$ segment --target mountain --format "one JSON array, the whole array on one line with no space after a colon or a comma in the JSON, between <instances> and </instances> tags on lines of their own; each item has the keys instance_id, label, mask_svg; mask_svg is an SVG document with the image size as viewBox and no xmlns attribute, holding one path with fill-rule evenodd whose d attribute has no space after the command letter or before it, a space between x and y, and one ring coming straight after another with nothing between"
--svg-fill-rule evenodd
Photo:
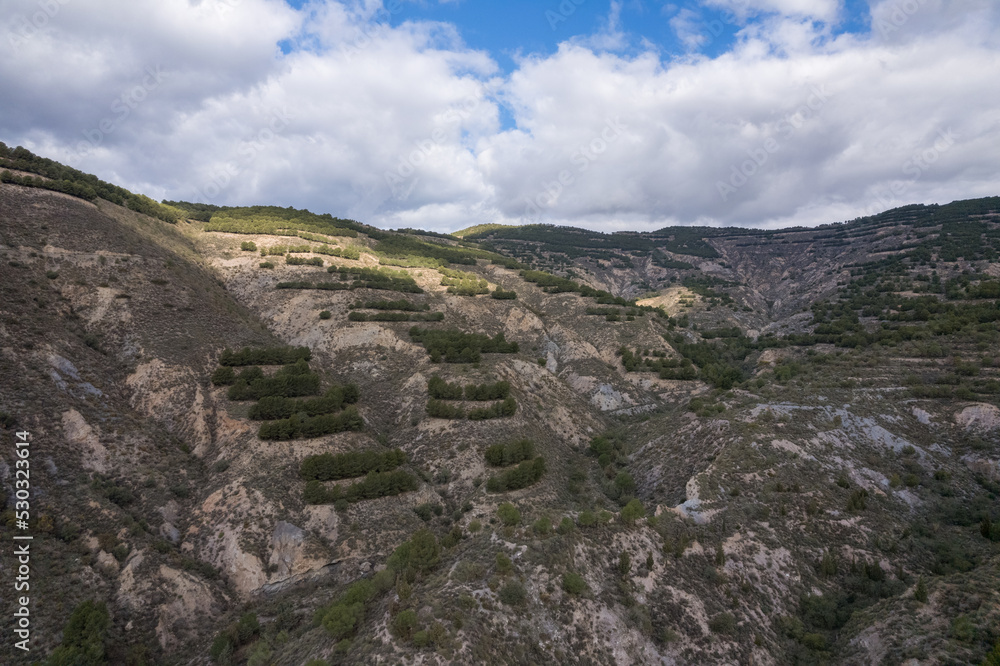
<instances>
[{"instance_id":1,"label":"mountain","mask_svg":"<svg viewBox=\"0 0 1000 666\"><path fill-rule=\"evenodd\" d=\"M271 206L227 207L150 200L27 152L0 149L0 413L4 540L30 535L30 652L4 641L3 663L221 664L392 663L598 664L983 663L1000 638L1000 198L906 207L842 224L772 231L690 228L610 234L543 225L475 228L455 235L380 230L351 220ZM4 635L16 636L20 601L5 596ZM16 452L17 432L30 432L28 464ZM13 582L18 564L6 547L2 578Z\"/></svg>"}]
</instances>

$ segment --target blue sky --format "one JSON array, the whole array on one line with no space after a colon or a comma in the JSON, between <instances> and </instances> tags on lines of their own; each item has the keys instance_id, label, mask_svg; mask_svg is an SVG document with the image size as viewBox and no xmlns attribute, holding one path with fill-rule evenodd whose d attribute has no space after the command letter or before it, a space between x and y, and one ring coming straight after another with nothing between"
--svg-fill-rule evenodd
<instances>
[{"instance_id":1,"label":"blue sky","mask_svg":"<svg viewBox=\"0 0 1000 666\"><path fill-rule=\"evenodd\" d=\"M637 51L646 43L655 45L665 59L687 55L691 51L678 37L669 21L685 10L696 14L695 26L709 41L696 51L712 58L726 52L734 45L739 28L747 23L731 11L692 0L678 2L629 0L618 3L621 8L615 13L612 2L605 0L507 0L500 2L489 0L462 0L447 2L424 1L399 3L399 11L387 12L391 22L397 26L405 21L421 20L438 21L454 24L469 47L488 51L506 72L512 71L521 57L528 55L551 55L565 41L598 33L606 29L614 14L627 41L626 51ZM870 14L868 0L844 0L836 23L831 26L831 35L869 32ZM304 3L300 0L288 0L292 6L301 7ZM761 11L756 17L769 14Z\"/></svg>"},{"instance_id":2,"label":"blue sky","mask_svg":"<svg viewBox=\"0 0 1000 666\"><path fill-rule=\"evenodd\" d=\"M521 0L308 0L90 0L86 3L5 0L0 28L0 139L157 198L231 205L268 204L308 208L391 228L418 227L444 232L486 222L567 224L608 231L656 229L676 224L778 227L837 222L911 203L933 203L1000 194L1000 4L994 0Z\"/></svg>"}]
</instances>

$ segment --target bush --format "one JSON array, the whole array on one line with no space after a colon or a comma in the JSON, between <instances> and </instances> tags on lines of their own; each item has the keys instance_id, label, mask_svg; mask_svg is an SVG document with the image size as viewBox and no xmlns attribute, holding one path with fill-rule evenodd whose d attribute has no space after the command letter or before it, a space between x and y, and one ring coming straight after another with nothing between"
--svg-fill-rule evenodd
<instances>
[{"instance_id":1,"label":"bush","mask_svg":"<svg viewBox=\"0 0 1000 666\"><path fill-rule=\"evenodd\" d=\"M501 300L512 300L517 298L517 295L515 291L504 291L501 287L497 287L491 294L491 298Z\"/></svg>"},{"instance_id":2,"label":"bush","mask_svg":"<svg viewBox=\"0 0 1000 666\"><path fill-rule=\"evenodd\" d=\"M309 265L321 267L324 265L323 259L319 257L304 258L302 257L295 257L290 255L286 255L286 264L291 265Z\"/></svg>"},{"instance_id":3,"label":"bush","mask_svg":"<svg viewBox=\"0 0 1000 666\"><path fill-rule=\"evenodd\" d=\"M465 413L461 406L451 405L441 400L431 399L427 401L426 412L431 418L456 419L464 419Z\"/></svg>"},{"instance_id":4,"label":"bush","mask_svg":"<svg viewBox=\"0 0 1000 666\"><path fill-rule=\"evenodd\" d=\"M354 603L352 604L336 604L325 613L322 620L322 626L334 639L339 640L353 634L358 623L364 616L364 603Z\"/></svg>"},{"instance_id":5,"label":"bush","mask_svg":"<svg viewBox=\"0 0 1000 666\"><path fill-rule=\"evenodd\" d=\"M390 624L390 629L394 635L403 640L408 640L411 636L417 624L417 612L411 609L399 612L392 620Z\"/></svg>"},{"instance_id":6,"label":"bush","mask_svg":"<svg viewBox=\"0 0 1000 666\"><path fill-rule=\"evenodd\" d=\"M61 643L50 656L48 662L49 666L94 666L107 663L105 655L105 645L108 629L112 623L105 603L87 600L76 606L63 630L63 635Z\"/></svg>"},{"instance_id":7,"label":"bush","mask_svg":"<svg viewBox=\"0 0 1000 666\"><path fill-rule=\"evenodd\" d=\"M466 386L464 391L466 400L477 401L503 400L509 397L510 389L510 384L505 381L500 381L495 383L473 384Z\"/></svg>"},{"instance_id":8,"label":"bush","mask_svg":"<svg viewBox=\"0 0 1000 666\"><path fill-rule=\"evenodd\" d=\"M329 320L332 316L331 312L327 310L324 310L319 313L319 318L322 320Z\"/></svg>"},{"instance_id":9,"label":"bush","mask_svg":"<svg viewBox=\"0 0 1000 666\"><path fill-rule=\"evenodd\" d=\"M222 366L214 371L211 377L211 382L216 386L229 386L236 382L236 375L232 367L226 366Z\"/></svg>"},{"instance_id":10,"label":"bush","mask_svg":"<svg viewBox=\"0 0 1000 666\"><path fill-rule=\"evenodd\" d=\"M280 396L266 396L261 398L258 403L252 406L248 412L248 417L253 420L271 420L286 419L300 413L310 416L317 416L339 412L347 405L356 403L360 396L357 386L352 384L341 386L334 386L328 389L322 397L304 400L297 400Z\"/></svg>"},{"instance_id":11,"label":"bush","mask_svg":"<svg viewBox=\"0 0 1000 666\"><path fill-rule=\"evenodd\" d=\"M415 326L410 329L409 333L412 340L423 345L427 349L432 362L463 363L480 362L482 353L516 353L519 348L517 343L508 343L502 333L492 338L483 334L467 334L455 329L421 329Z\"/></svg>"},{"instance_id":12,"label":"bush","mask_svg":"<svg viewBox=\"0 0 1000 666\"><path fill-rule=\"evenodd\" d=\"M855 512L865 510L867 505L868 492L862 488L853 492L848 500L846 508L848 512Z\"/></svg>"},{"instance_id":13,"label":"bush","mask_svg":"<svg viewBox=\"0 0 1000 666\"><path fill-rule=\"evenodd\" d=\"M641 502L637 499L633 499L621 510L620 517L622 522L628 525L632 525L639 519L645 515L645 510Z\"/></svg>"},{"instance_id":14,"label":"bush","mask_svg":"<svg viewBox=\"0 0 1000 666\"><path fill-rule=\"evenodd\" d=\"M718 634L730 634L736 629L736 621L734 616L730 613L721 613L710 620L708 624L711 631Z\"/></svg>"},{"instance_id":15,"label":"bush","mask_svg":"<svg viewBox=\"0 0 1000 666\"><path fill-rule=\"evenodd\" d=\"M547 516L543 516L535 521L532 526L532 528L538 535L547 535L551 532L552 528L551 520Z\"/></svg>"},{"instance_id":16,"label":"bush","mask_svg":"<svg viewBox=\"0 0 1000 666\"><path fill-rule=\"evenodd\" d=\"M545 471L545 462L543 457L539 456L532 461L525 461L513 469L508 470L499 475L491 477L487 483L487 490L491 492L501 492L521 489L529 486L540 480Z\"/></svg>"},{"instance_id":17,"label":"bush","mask_svg":"<svg viewBox=\"0 0 1000 666\"><path fill-rule=\"evenodd\" d=\"M516 412L517 408L517 404L513 397L509 397L501 402L498 402L487 408L479 408L473 409L468 412L468 419L473 421L478 420L486 420L513 416Z\"/></svg>"},{"instance_id":18,"label":"bush","mask_svg":"<svg viewBox=\"0 0 1000 666\"><path fill-rule=\"evenodd\" d=\"M521 583L515 580L511 580L501 587L498 595L501 602L507 605L515 606L519 606L523 604L527 598L527 594L525 589Z\"/></svg>"},{"instance_id":19,"label":"bush","mask_svg":"<svg viewBox=\"0 0 1000 666\"><path fill-rule=\"evenodd\" d=\"M535 451L533 442L527 439L524 439L504 444L502 443L491 446L485 451L485 459L488 464L495 467L502 467L516 464L531 459L534 455Z\"/></svg>"},{"instance_id":20,"label":"bush","mask_svg":"<svg viewBox=\"0 0 1000 666\"><path fill-rule=\"evenodd\" d=\"M428 570L437 564L440 559L440 547L435 536L429 529L424 528L414 533L410 540L400 545L390 556L387 562L387 566L397 572L405 571L409 566L419 570Z\"/></svg>"},{"instance_id":21,"label":"bush","mask_svg":"<svg viewBox=\"0 0 1000 666\"><path fill-rule=\"evenodd\" d=\"M574 595L579 595L585 592L588 587L585 580L578 574L571 572L563 573L562 580L562 588L568 593Z\"/></svg>"},{"instance_id":22,"label":"bush","mask_svg":"<svg viewBox=\"0 0 1000 666\"><path fill-rule=\"evenodd\" d=\"M275 268L275 264L273 262L269 261L264 261L266 262L260 262L259 267L263 269L271 269Z\"/></svg>"},{"instance_id":23,"label":"bush","mask_svg":"<svg viewBox=\"0 0 1000 666\"><path fill-rule=\"evenodd\" d=\"M500 505L497 510L497 515L504 524L510 526L515 526L521 523L521 514L513 504L508 502L505 502Z\"/></svg>"},{"instance_id":24,"label":"bush","mask_svg":"<svg viewBox=\"0 0 1000 666\"><path fill-rule=\"evenodd\" d=\"M440 400L461 400L463 397L463 387L459 384L448 383L439 376L435 374L428 381L428 391L430 398Z\"/></svg>"},{"instance_id":25,"label":"bush","mask_svg":"<svg viewBox=\"0 0 1000 666\"><path fill-rule=\"evenodd\" d=\"M338 414L327 414L311 417L304 413L295 414L291 418L272 421L262 424L258 433L258 437L263 440L288 440L300 438L311 438L346 431L359 431L363 429L365 423L354 406L349 406Z\"/></svg>"},{"instance_id":26,"label":"bush","mask_svg":"<svg viewBox=\"0 0 1000 666\"><path fill-rule=\"evenodd\" d=\"M258 249L254 241L243 241L241 244L241 250L244 251L256 252Z\"/></svg>"}]
</instances>

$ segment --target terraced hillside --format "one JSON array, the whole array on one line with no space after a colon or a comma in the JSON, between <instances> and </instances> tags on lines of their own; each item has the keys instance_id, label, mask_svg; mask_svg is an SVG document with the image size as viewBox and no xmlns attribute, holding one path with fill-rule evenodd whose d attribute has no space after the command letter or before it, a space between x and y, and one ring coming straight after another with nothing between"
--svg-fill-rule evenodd
<instances>
[{"instance_id":1,"label":"terraced hillside","mask_svg":"<svg viewBox=\"0 0 1000 666\"><path fill-rule=\"evenodd\" d=\"M772 232L690 229L607 236L549 227L491 228L460 236L386 231L327 215L271 207L225 208L164 201L162 220L90 192L55 191L20 176L0 184L2 420L6 540L16 530L13 431L32 432L33 593L32 653L1 647L5 662L85 663L623 663L980 663L1000 638L1000 329L1000 199L906 208L830 227ZM32 159L8 153L0 167L31 174Z\"/></svg>"}]
</instances>

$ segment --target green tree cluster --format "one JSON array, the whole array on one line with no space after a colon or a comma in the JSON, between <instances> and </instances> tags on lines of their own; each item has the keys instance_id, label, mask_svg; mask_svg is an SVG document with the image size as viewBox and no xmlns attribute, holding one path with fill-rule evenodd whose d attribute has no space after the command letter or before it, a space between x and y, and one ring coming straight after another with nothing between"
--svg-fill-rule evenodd
<instances>
[{"instance_id":1,"label":"green tree cluster","mask_svg":"<svg viewBox=\"0 0 1000 666\"><path fill-rule=\"evenodd\" d=\"M294 364L285 366L269 377L257 366L250 366L238 375L228 391L228 398L235 401L256 400L269 396L292 397L299 397L319 394L320 385L319 376L310 371L305 361L300 360Z\"/></svg>"},{"instance_id":2,"label":"green tree cluster","mask_svg":"<svg viewBox=\"0 0 1000 666\"><path fill-rule=\"evenodd\" d=\"M385 452L373 451L356 451L337 454L326 453L308 456L301 462L300 474L304 480L328 481L362 476L371 472L382 472L391 471L407 462L407 456L400 448Z\"/></svg>"},{"instance_id":3,"label":"green tree cluster","mask_svg":"<svg viewBox=\"0 0 1000 666\"><path fill-rule=\"evenodd\" d=\"M335 414L323 414L311 417L304 413L298 413L287 419L268 421L262 424L258 432L258 437L263 440L288 440L300 438L309 438L347 431L359 431L363 429L364 422L354 405L345 408L342 412Z\"/></svg>"},{"instance_id":4,"label":"green tree cluster","mask_svg":"<svg viewBox=\"0 0 1000 666\"><path fill-rule=\"evenodd\" d=\"M341 386L332 386L321 397L303 400L298 400L276 395L262 397L257 403L251 406L247 416L252 420L268 420L287 419L298 413L304 413L310 417L339 412L347 405L357 403L360 395L357 385L352 384Z\"/></svg>"},{"instance_id":5,"label":"green tree cluster","mask_svg":"<svg viewBox=\"0 0 1000 666\"><path fill-rule=\"evenodd\" d=\"M521 489L536 483L545 473L545 462L543 457L539 456L531 461L525 461L513 468L507 470L500 474L490 477L487 482L487 490L491 492L502 492Z\"/></svg>"},{"instance_id":6,"label":"green tree cluster","mask_svg":"<svg viewBox=\"0 0 1000 666\"><path fill-rule=\"evenodd\" d=\"M487 448L484 454L487 463L492 466L497 467L503 467L516 464L533 458L535 454L535 450L534 443L528 439L523 439L505 443L498 443Z\"/></svg>"},{"instance_id":7,"label":"green tree cluster","mask_svg":"<svg viewBox=\"0 0 1000 666\"><path fill-rule=\"evenodd\" d=\"M468 334L455 329L424 329L414 326L408 331L412 340L423 345L427 350L432 362L463 363L471 363L480 362L482 353L517 353L519 349L517 342L508 343L502 332L493 337L483 334Z\"/></svg>"},{"instance_id":8,"label":"green tree cluster","mask_svg":"<svg viewBox=\"0 0 1000 666\"><path fill-rule=\"evenodd\" d=\"M341 500L351 503L388 496L392 496L411 491L415 491L419 486L417 479L411 474L403 470L396 469L392 471L382 472L371 471L360 481L350 484L343 490L338 484L328 489L318 479L307 482L304 494L305 501L309 504L326 504L337 503Z\"/></svg>"}]
</instances>

